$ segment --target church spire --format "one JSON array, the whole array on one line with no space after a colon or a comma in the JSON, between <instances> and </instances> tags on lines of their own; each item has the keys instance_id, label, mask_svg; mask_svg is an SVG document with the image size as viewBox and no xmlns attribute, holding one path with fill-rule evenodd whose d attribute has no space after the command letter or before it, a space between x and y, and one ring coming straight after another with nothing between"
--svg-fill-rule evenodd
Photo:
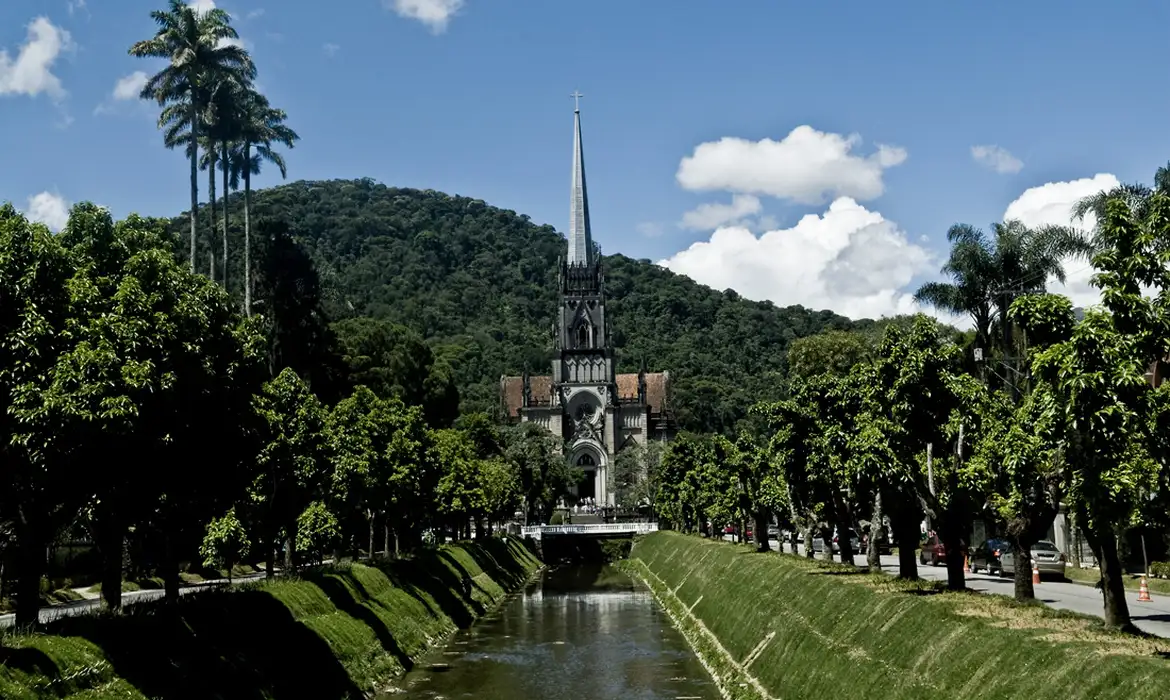
<instances>
[{"instance_id":1,"label":"church spire","mask_svg":"<svg viewBox=\"0 0 1170 700\"><path fill-rule=\"evenodd\" d=\"M572 265L589 265L593 263L594 252L590 226L580 121L579 100L583 95L575 91L571 96L575 99L574 122L574 145L571 202L571 214L568 241L568 249L567 264Z\"/></svg>"}]
</instances>

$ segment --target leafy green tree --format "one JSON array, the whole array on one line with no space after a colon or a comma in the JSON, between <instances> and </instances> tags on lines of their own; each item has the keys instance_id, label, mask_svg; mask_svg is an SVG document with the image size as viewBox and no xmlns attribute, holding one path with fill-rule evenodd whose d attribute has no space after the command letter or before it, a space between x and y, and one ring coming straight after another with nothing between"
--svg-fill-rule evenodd
<instances>
[{"instance_id":1,"label":"leafy green tree","mask_svg":"<svg viewBox=\"0 0 1170 700\"><path fill-rule=\"evenodd\" d=\"M561 452L560 440L534 423L523 423L504 432L505 458L516 475L526 513L526 521L547 523L551 517L557 501L570 493L570 487L575 486L580 474L570 468Z\"/></svg>"},{"instance_id":2,"label":"leafy green tree","mask_svg":"<svg viewBox=\"0 0 1170 700\"><path fill-rule=\"evenodd\" d=\"M662 484L662 460L665 447L663 443L651 440L645 443L638 443L624 448L617 454L611 474L616 504L622 508L632 511L637 510L655 511Z\"/></svg>"},{"instance_id":3,"label":"leafy green tree","mask_svg":"<svg viewBox=\"0 0 1170 700\"><path fill-rule=\"evenodd\" d=\"M340 540L341 532L337 518L322 501L313 501L296 519L296 546L297 552L305 555L312 561L318 564L323 561L325 554L334 549Z\"/></svg>"},{"instance_id":4,"label":"leafy green tree","mask_svg":"<svg viewBox=\"0 0 1170 700\"><path fill-rule=\"evenodd\" d=\"M238 40L238 33L231 27L229 15L221 9L198 11L181 0L170 0L168 9L150 13L159 27L154 37L134 43L129 50L130 55L143 58L167 59L169 65L148 79L141 92L142 99L154 99L161 106L178 103L186 106L190 128L190 137L186 144L190 165L190 266L194 272L196 255L198 194L198 143L201 119L208 103L213 86L226 76L237 76L247 81L255 77L255 67L245 50L231 40ZM166 145L173 147L180 142L176 141Z\"/></svg>"},{"instance_id":5,"label":"leafy green tree","mask_svg":"<svg viewBox=\"0 0 1170 700\"><path fill-rule=\"evenodd\" d=\"M421 542L422 530L434 523L434 494L441 476L441 471L433 459L431 431L426 424L422 409L417 406L406 406L396 398L388 402L391 427L391 438L386 452L388 480L384 482L387 489L385 498L387 521L396 523L393 529L399 543L404 537L411 547ZM391 528L387 528L386 534L388 541Z\"/></svg>"},{"instance_id":6,"label":"leafy green tree","mask_svg":"<svg viewBox=\"0 0 1170 700\"><path fill-rule=\"evenodd\" d=\"M326 403L333 403L344 393L342 379L344 370L336 353L336 340L322 305L322 290L316 266L306 251L283 223L266 221L258 225L263 247L254 304L260 309L268 341L268 359L271 376L275 377L285 368L293 368Z\"/></svg>"},{"instance_id":7,"label":"leafy green tree","mask_svg":"<svg viewBox=\"0 0 1170 700\"><path fill-rule=\"evenodd\" d=\"M230 583L233 575L233 568L249 553L250 543L246 530L232 507L225 515L214 519L208 524L205 536L199 550L206 567L215 568L223 567L227 572L227 577Z\"/></svg>"},{"instance_id":8,"label":"leafy green tree","mask_svg":"<svg viewBox=\"0 0 1170 700\"><path fill-rule=\"evenodd\" d=\"M366 317L342 320L332 325L351 383L366 385L379 396L385 398L397 397L408 405L422 406L429 424L434 427L448 427L458 415L458 393L447 365L437 360L429 347L417 333L405 327Z\"/></svg>"},{"instance_id":9,"label":"leafy green tree","mask_svg":"<svg viewBox=\"0 0 1170 700\"><path fill-rule=\"evenodd\" d=\"M328 415L326 424L330 458L332 465L330 499L331 508L341 519L343 530L354 531L353 525L364 520L368 534L368 554L372 558L375 552L375 527L377 518L385 511L389 480L393 478L388 452L394 427L390 407L365 386L358 386L351 395L339 402Z\"/></svg>"},{"instance_id":10,"label":"leafy green tree","mask_svg":"<svg viewBox=\"0 0 1170 700\"><path fill-rule=\"evenodd\" d=\"M434 496L438 510L446 525L456 538L463 537L472 518L480 519L484 516L488 505L486 496L484 462L476 456L474 443L461 431L450 429L432 431L432 442L433 458L441 474Z\"/></svg>"},{"instance_id":11,"label":"leafy green tree","mask_svg":"<svg viewBox=\"0 0 1170 700\"><path fill-rule=\"evenodd\" d=\"M250 489L256 528L261 534L260 539L271 554L268 564L268 577L272 578L282 536L286 545L285 568L294 569L298 518L318 496L328 472L324 409L319 400L292 369L287 368L266 384L257 399L257 410L263 421L260 432L262 445L257 461L258 472Z\"/></svg>"},{"instance_id":12,"label":"leafy green tree","mask_svg":"<svg viewBox=\"0 0 1170 700\"><path fill-rule=\"evenodd\" d=\"M1090 310L1066 339L1055 342L1035 354L1031 367L1038 381L1046 383L1055 396L1066 463L1068 494L1085 537L1101 565L1106 625L1123 629L1133 629L1126 601L1117 541L1119 528L1131 523L1144 494L1152 490L1167 456L1162 432L1166 421L1166 389L1153 389L1144 376L1148 367L1164 356L1170 321L1170 276L1158 248L1170 233L1170 196L1157 192L1150 196L1143 219L1122 198L1109 201L1098 236L1101 248L1092 261L1098 272L1092 281L1102 292L1103 310ZM1143 287L1152 287L1156 296L1143 296Z\"/></svg>"},{"instance_id":13,"label":"leafy green tree","mask_svg":"<svg viewBox=\"0 0 1170 700\"><path fill-rule=\"evenodd\" d=\"M73 518L90 493L88 480L78 480L71 454L77 445L69 432L61 431L56 410L44 400L47 378L60 355L68 350L73 342L65 331L72 311L67 283L73 272L67 253L58 239L43 225L30 223L9 204L0 205L0 516L12 523L18 567L16 625L25 626L37 623L40 581L45 569L45 548ZM69 398L59 394L56 400L63 403Z\"/></svg>"},{"instance_id":14,"label":"leafy green tree","mask_svg":"<svg viewBox=\"0 0 1170 700\"><path fill-rule=\"evenodd\" d=\"M790 377L808 378L826 372L836 375L846 375L854 365L871 359L878 345L877 339L866 333L855 331L830 330L824 332L796 339L790 345L787 357Z\"/></svg>"}]
</instances>

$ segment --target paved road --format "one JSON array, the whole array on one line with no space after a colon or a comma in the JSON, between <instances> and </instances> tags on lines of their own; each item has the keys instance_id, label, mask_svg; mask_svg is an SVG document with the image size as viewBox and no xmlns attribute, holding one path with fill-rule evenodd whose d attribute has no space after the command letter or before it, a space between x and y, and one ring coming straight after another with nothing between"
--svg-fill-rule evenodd
<instances>
[{"instance_id":1,"label":"paved road","mask_svg":"<svg viewBox=\"0 0 1170 700\"><path fill-rule=\"evenodd\" d=\"M39 613L41 624L63 617L89 613L97 610L100 606L100 599L75 601L65 604L43 607ZM127 592L122 593L123 606L162 598L165 591L152 589ZM218 586L226 585L226 580L183 586L179 594L184 595ZM256 574L234 578L232 583L236 585L264 578L264 573ZM8 628L14 624L15 617L12 613L0 616L0 628Z\"/></svg>"},{"instance_id":2,"label":"paved road","mask_svg":"<svg viewBox=\"0 0 1170 700\"><path fill-rule=\"evenodd\" d=\"M1086 614L1103 617L1103 599L1100 591L1089 585L1045 579L1036 588L1037 599L1055 608ZM1127 590L1126 596L1132 618L1136 626L1147 633L1170 639L1170 597L1152 593L1153 602L1143 603L1137 602L1137 591ZM966 573L967 587L974 591L1012 596L1014 583L1011 578ZM919 564L918 575L924 579L947 580L946 566L935 567ZM898 572L898 556L882 556L882 570L894 574ZM863 564L866 558L863 553L856 561ZM773 548L778 548L779 542L772 541ZM803 545L799 549L803 554Z\"/></svg>"}]
</instances>

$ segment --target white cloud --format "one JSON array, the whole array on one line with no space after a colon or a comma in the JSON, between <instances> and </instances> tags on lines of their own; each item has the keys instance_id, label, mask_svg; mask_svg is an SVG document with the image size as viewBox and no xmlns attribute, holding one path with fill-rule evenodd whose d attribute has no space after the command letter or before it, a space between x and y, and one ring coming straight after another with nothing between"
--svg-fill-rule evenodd
<instances>
[{"instance_id":1,"label":"white cloud","mask_svg":"<svg viewBox=\"0 0 1170 700\"><path fill-rule=\"evenodd\" d=\"M735 194L730 203L705 203L688 212L684 213L680 225L684 228L694 230L711 230L722 226L740 223L747 217L759 213L762 208L760 200L754 195Z\"/></svg>"},{"instance_id":2,"label":"white cloud","mask_svg":"<svg viewBox=\"0 0 1170 700\"><path fill-rule=\"evenodd\" d=\"M807 215L789 229L768 231L758 236L740 225L717 229L708 241L700 241L658 264L716 289L732 288L745 297L760 300L768 299L780 305L800 304L816 309L828 309L855 318L918 312L911 293L901 291L918 275L934 271L938 264L925 249L909 241L897 225L845 196L834 200L824 215Z\"/></svg>"},{"instance_id":3,"label":"white cloud","mask_svg":"<svg viewBox=\"0 0 1170 700\"><path fill-rule=\"evenodd\" d=\"M821 204L829 197L847 197L857 200L872 200L884 192L883 171L905 161L907 154L903 148L879 144L875 152L867 156L854 155L850 152L862 142L857 134L847 136L819 131L807 125L795 127L782 141L766 139L754 142L732 136L698 145L692 155L682 159L675 177L684 189L701 191L722 190L745 194L768 195L805 204Z\"/></svg>"},{"instance_id":4,"label":"white cloud","mask_svg":"<svg viewBox=\"0 0 1170 700\"><path fill-rule=\"evenodd\" d=\"M121 78L116 83L112 95L113 99L121 101L138 99L142 89L145 85L148 79L147 73L141 71L136 71Z\"/></svg>"},{"instance_id":5,"label":"white cloud","mask_svg":"<svg viewBox=\"0 0 1170 700\"><path fill-rule=\"evenodd\" d=\"M978 163L1000 174L1012 174L1017 173L1024 167L1024 163L1007 150L997 145L978 145L970 147L972 158Z\"/></svg>"},{"instance_id":6,"label":"white cloud","mask_svg":"<svg viewBox=\"0 0 1170 700\"><path fill-rule=\"evenodd\" d=\"M333 57L340 50L340 46L336 44L332 43L325 43L322 48L327 57Z\"/></svg>"},{"instance_id":7,"label":"white cloud","mask_svg":"<svg viewBox=\"0 0 1170 700\"><path fill-rule=\"evenodd\" d=\"M12 94L34 96L44 93L57 102L67 95L58 77L52 73L53 64L63 51L71 50L74 45L69 32L53 25L46 17L38 17L27 26L27 42L20 47L16 59L12 58L6 50L0 50L0 96Z\"/></svg>"},{"instance_id":8,"label":"white cloud","mask_svg":"<svg viewBox=\"0 0 1170 700\"><path fill-rule=\"evenodd\" d=\"M26 214L29 220L44 224L54 231L60 231L67 224L70 205L61 195L45 191L29 198L28 207Z\"/></svg>"},{"instance_id":9,"label":"white cloud","mask_svg":"<svg viewBox=\"0 0 1170 700\"><path fill-rule=\"evenodd\" d=\"M217 8L215 0L188 0L187 5L193 9L197 14L201 14ZM218 46L237 46L241 48L249 48L247 42L240 38L235 39L223 39L219 41ZM255 10L248 14L242 19L247 20L263 14L263 9Z\"/></svg>"},{"instance_id":10,"label":"white cloud","mask_svg":"<svg viewBox=\"0 0 1170 700\"><path fill-rule=\"evenodd\" d=\"M216 3L212 0L190 0L187 4L191 7L198 13L204 13L216 8Z\"/></svg>"},{"instance_id":11,"label":"white cloud","mask_svg":"<svg viewBox=\"0 0 1170 700\"><path fill-rule=\"evenodd\" d=\"M69 16L73 16L77 11L86 9L86 0L67 0L67 8Z\"/></svg>"},{"instance_id":12,"label":"white cloud","mask_svg":"<svg viewBox=\"0 0 1170 700\"><path fill-rule=\"evenodd\" d=\"M444 32L451 18L461 10L465 4L464 0L383 0L384 5L402 17L417 20L425 24L436 34Z\"/></svg>"},{"instance_id":13,"label":"white cloud","mask_svg":"<svg viewBox=\"0 0 1170 700\"><path fill-rule=\"evenodd\" d=\"M1119 180L1113 174L1098 174L1093 177L1070 181L1052 182L1025 190L1018 198L1009 204L1004 214L1004 220L1017 219L1030 227L1046 225L1060 225L1092 230L1095 225L1095 218L1090 214L1083 220L1072 220L1072 209L1076 202L1082 198L1120 186ZM1065 284L1052 283L1048 285L1048 291L1068 296L1075 306L1091 306L1100 301L1100 291L1089 283L1096 270L1084 259L1070 259L1063 262L1067 279Z\"/></svg>"}]
</instances>

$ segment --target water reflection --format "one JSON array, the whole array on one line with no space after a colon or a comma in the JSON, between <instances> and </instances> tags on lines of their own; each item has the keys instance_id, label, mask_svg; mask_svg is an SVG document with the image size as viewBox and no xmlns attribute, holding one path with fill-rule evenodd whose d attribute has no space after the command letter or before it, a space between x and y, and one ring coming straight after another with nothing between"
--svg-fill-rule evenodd
<instances>
[{"instance_id":1,"label":"water reflection","mask_svg":"<svg viewBox=\"0 0 1170 700\"><path fill-rule=\"evenodd\" d=\"M570 697L604 700L715 699L719 694L680 634L654 602L652 596L620 572L608 567L576 567L550 572L468 630L458 634L444 650L427 656L400 684L406 694L386 694L384 698L475 698L485 700L561 700Z\"/></svg>"}]
</instances>

